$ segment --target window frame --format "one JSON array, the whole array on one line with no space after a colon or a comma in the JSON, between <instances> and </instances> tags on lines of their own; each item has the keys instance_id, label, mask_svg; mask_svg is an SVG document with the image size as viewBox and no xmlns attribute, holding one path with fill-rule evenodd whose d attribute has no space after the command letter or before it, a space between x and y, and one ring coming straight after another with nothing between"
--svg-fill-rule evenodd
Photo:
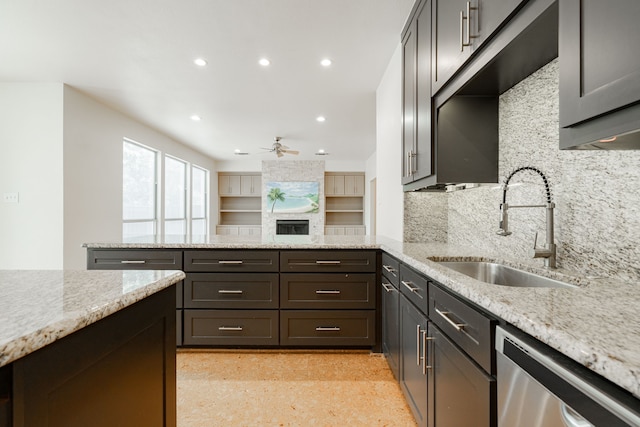
<instances>
[{"instance_id":1,"label":"window frame","mask_svg":"<svg viewBox=\"0 0 640 427\"><path fill-rule=\"evenodd\" d=\"M194 220L204 220L205 226L204 234L207 235L209 232L209 199L210 191L209 193L210 171L207 169L194 164L192 163L189 171L190 175L190 189L189 194L190 198L189 205L190 212L189 225L190 234L193 235L193 224ZM204 174L204 192L203 196L204 202L204 217L194 216L193 211L193 185L194 181L193 177L193 173L195 169L202 171Z\"/></svg>"},{"instance_id":2,"label":"window frame","mask_svg":"<svg viewBox=\"0 0 640 427\"><path fill-rule=\"evenodd\" d=\"M154 218L136 219L133 220L124 218L124 187L123 187L122 200L123 204L122 217L122 238L133 237L135 236L125 236L124 232L125 224L144 223L151 222L153 226L153 235L157 236L159 231L160 217L159 196L158 191L159 184L158 180L159 174L159 151L151 147L128 138L123 138L123 159L122 163L123 167L123 184L124 186L124 147L127 144L152 152L154 157L154 173L153 180L154 184L153 197L153 210Z\"/></svg>"}]
</instances>

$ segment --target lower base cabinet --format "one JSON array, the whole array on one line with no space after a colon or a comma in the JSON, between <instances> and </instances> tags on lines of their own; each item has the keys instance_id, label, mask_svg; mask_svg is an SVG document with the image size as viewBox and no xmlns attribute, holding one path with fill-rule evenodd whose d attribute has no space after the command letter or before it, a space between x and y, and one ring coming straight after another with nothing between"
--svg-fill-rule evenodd
<instances>
[{"instance_id":1,"label":"lower base cabinet","mask_svg":"<svg viewBox=\"0 0 640 427\"><path fill-rule=\"evenodd\" d=\"M426 364L428 336L427 337L428 319L418 309L403 296L400 297L401 350L400 386L418 425L424 427L428 426L428 371L431 367Z\"/></svg>"},{"instance_id":2,"label":"lower base cabinet","mask_svg":"<svg viewBox=\"0 0 640 427\"><path fill-rule=\"evenodd\" d=\"M205 346L278 346L278 326L279 314L278 310L222 310L184 309L184 332L183 341L184 345Z\"/></svg>"},{"instance_id":3,"label":"lower base cabinet","mask_svg":"<svg viewBox=\"0 0 640 427\"><path fill-rule=\"evenodd\" d=\"M335 346L339 347L348 346L373 346L376 340L375 331L375 310L282 310L280 316L280 345L285 346Z\"/></svg>"}]
</instances>

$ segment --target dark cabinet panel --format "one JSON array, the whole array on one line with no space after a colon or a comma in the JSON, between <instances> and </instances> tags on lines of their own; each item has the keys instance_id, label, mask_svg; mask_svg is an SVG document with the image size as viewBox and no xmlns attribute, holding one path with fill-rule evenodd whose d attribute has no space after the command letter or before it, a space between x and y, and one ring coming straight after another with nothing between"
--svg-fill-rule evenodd
<instances>
[{"instance_id":1,"label":"dark cabinet panel","mask_svg":"<svg viewBox=\"0 0 640 427\"><path fill-rule=\"evenodd\" d=\"M182 251L138 249L115 250L103 249L87 249L87 270L101 269L106 270L124 270L128 269L145 270L170 270L168 269L182 270Z\"/></svg>"},{"instance_id":2,"label":"dark cabinet panel","mask_svg":"<svg viewBox=\"0 0 640 427\"><path fill-rule=\"evenodd\" d=\"M433 366L432 385L431 389L432 403L430 410L433 416L435 426L463 426L486 427L496 426L496 380L482 371L436 327L430 326L430 335L433 339L431 345L432 353L430 362Z\"/></svg>"},{"instance_id":3,"label":"dark cabinet panel","mask_svg":"<svg viewBox=\"0 0 640 427\"><path fill-rule=\"evenodd\" d=\"M427 352L428 338L427 334L428 320L420 311L402 295L400 299L402 348L400 385L402 390L416 421L420 427L426 427L428 423L428 371L431 367L427 365Z\"/></svg>"},{"instance_id":4,"label":"dark cabinet panel","mask_svg":"<svg viewBox=\"0 0 640 427\"><path fill-rule=\"evenodd\" d=\"M640 138L637 133L640 126L640 56L634 53L634 47L640 46L640 28L637 23L640 12L640 2L633 0L617 0L610 2L595 0L564 0L559 2L560 26L559 38L560 64L560 128L560 148L575 148L587 143L596 143L585 148L640 148Z\"/></svg>"},{"instance_id":5,"label":"dark cabinet panel","mask_svg":"<svg viewBox=\"0 0 640 427\"><path fill-rule=\"evenodd\" d=\"M278 272L278 251L242 250L188 250L184 252L184 272Z\"/></svg>"},{"instance_id":6,"label":"dark cabinet panel","mask_svg":"<svg viewBox=\"0 0 640 427\"><path fill-rule=\"evenodd\" d=\"M12 365L6 365L0 368L0 427L8 427L12 426L12 405L13 403L11 398L12 388Z\"/></svg>"},{"instance_id":7,"label":"dark cabinet panel","mask_svg":"<svg viewBox=\"0 0 640 427\"><path fill-rule=\"evenodd\" d=\"M249 309L257 309L278 308L279 300L279 273L188 273L184 282L185 308L213 308L230 309L234 308Z\"/></svg>"},{"instance_id":8,"label":"dark cabinet panel","mask_svg":"<svg viewBox=\"0 0 640 427\"><path fill-rule=\"evenodd\" d=\"M287 346L370 346L375 344L375 310L282 310L280 316L280 345Z\"/></svg>"},{"instance_id":9,"label":"dark cabinet panel","mask_svg":"<svg viewBox=\"0 0 640 427\"><path fill-rule=\"evenodd\" d=\"M486 316L464 302L430 282L429 291L429 310L428 315L431 321L435 324L480 365L484 369L490 373L495 373L495 353L493 346L496 320Z\"/></svg>"},{"instance_id":10,"label":"dark cabinet panel","mask_svg":"<svg viewBox=\"0 0 640 427\"><path fill-rule=\"evenodd\" d=\"M262 346L273 346L278 345L278 310L204 310L184 309L184 336L183 340L185 345L241 346L245 345Z\"/></svg>"},{"instance_id":11,"label":"dark cabinet panel","mask_svg":"<svg viewBox=\"0 0 640 427\"><path fill-rule=\"evenodd\" d=\"M431 0L424 0L419 3L414 17L403 37L403 166L402 183L406 184L431 175L433 171L432 107L431 96Z\"/></svg>"},{"instance_id":12,"label":"dark cabinet panel","mask_svg":"<svg viewBox=\"0 0 640 427\"><path fill-rule=\"evenodd\" d=\"M400 294L398 289L384 276L382 278L381 308L382 338L382 349L391 370L396 379L400 380L400 352L401 348L400 337Z\"/></svg>"},{"instance_id":13,"label":"dark cabinet panel","mask_svg":"<svg viewBox=\"0 0 640 427\"><path fill-rule=\"evenodd\" d=\"M407 297L411 301L424 312L428 313L428 283L427 278L418 273L412 269L404 265L400 265L400 283L399 288L401 293Z\"/></svg>"},{"instance_id":14,"label":"dark cabinet panel","mask_svg":"<svg viewBox=\"0 0 640 427\"><path fill-rule=\"evenodd\" d=\"M353 273L376 272L376 251L358 250L353 251L349 250L320 250L316 251L312 250L299 251L282 251L280 254L280 269L281 273L294 272Z\"/></svg>"},{"instance_id":15,"label":"dark cabinet panel","mask_svg":"<svg viewBox=\"0 0 640 427\"><path fill-rule=\"evenodd\" d=\"M337 274L281 274L280 279L281 288L280 307L284 309L296 308L301 309L375 309L375 285L376 275L371 273Z\"/></svg>"}]
</instances>

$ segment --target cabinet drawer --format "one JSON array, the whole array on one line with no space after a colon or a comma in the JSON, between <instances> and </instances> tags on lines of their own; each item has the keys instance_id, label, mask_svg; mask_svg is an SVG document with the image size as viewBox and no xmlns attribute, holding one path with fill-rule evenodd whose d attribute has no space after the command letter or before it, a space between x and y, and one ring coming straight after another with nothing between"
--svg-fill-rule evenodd
<instances>
[{"instance_id":1,"label":"cabinet drawer","mask_svg":"<svg viewBox=\"0 0 640 427\"><path fill-rule=\"evenodd\" d=\"M97 249L88 249L87 256L87 270L94 270L98 269L109 270L125 270L129 269L144 270L182 270L182 251L152 250L147 249L135 250L119 250Z\"/></svg>"},{"instance_id":2,"label":"cabinet drawer","mask_svg":"<svg viewBox=\"0 0 640 427\"><path fill-rule=\"evenodd\" d=\"M231 272L235 271L242 272L278 272L278 251L239 250L193 250L184 252L184 272Z\"/></svg>"},{"instance_id":3,"label":"cabinet drawer","mask_svg":"<svg viewBox=\"0 0 640 427\"><path fill-rule=\"evenodd\" d=\"M184 310L184 322L183 327L184 331L183 340L184 345L215 345L226 346L249 345L278 345L278 310Z\"/></svg>"},{"instance_id":4,"label":"cabinet drawer","mask_svg":"<svg viewBox=\"0 0 640 427\"><path fill-rule=\"evenodd\" d=\"M280 279L280 308L319 309L375 309L375 285L376 275L372 273L368 274L357 273L353 274L281 274Z\"/></svg>"},{"instance_id":5,"label":"cabinet drawer","mask_svg":"<svg viewBox=\"0 0 640 427\"><path fill-rule=\"evenodd\" d=\"M496 320L488 317L471 306L432 283L429 285L429 318L435 324L455 343L459 346L484 369L491 374L495 374L495 354L493 347L494 335Z\"/></svg>"},{"instance_id":6,"label":"cabinet drawer","mask_svg":"<svg viewBox=\"0 0 640 427\"><path fill-rule=\"evenodd\" d=\"M220 308L227 309L236 308L253 309L278 308L279 282L279 274L273 273L188 273L184 283L185 308Z\"/></svg>"},{"instance_id":7,"label":"cabinet drawer","mask_svg":"<svg viewBox=\"0 0 640 427\"><path fill-rule=\"evenodd\" d=\"M282 310L280 316L280 327L281 345L322 346L369 346L375 344L375 310L336 310L314 311Z\"/></svg>"},{"instance_id":8,"label":"cabinet drawer","mask_svg":"<svg viewBox=\"0 0 640 427\"><path fill-rule=\"evenodd\" d=\"M400 264L398 260L391 256L383 252L382 255L382 275L385 277L393 284L397 287L399 286L399 269Z\"/></svg>"},{"instance_id":9,"label":"cabinet drawer","mask_svg":"<svg viewBox=\"0 0 640 427\"><path fill-rule=\"evenodd\" d=\"M321 250L317 251L309 250L311 251L282 251L280 254L280 272L329 272L360 273L369 272L374 273L376 270L376 251Z\"/></svg>"},{"instance_id":10,"label":"cabinet drawer","mask_svg":"<svg viewBox=\"0 0 640 427\"><path fill-rule=\"evenodd\" d=\"M400 292L404 295L426 314L428 309L428 282L426 277L403 265L400 265L400 282L399 286Z\"/></svg>"}]
</instances>

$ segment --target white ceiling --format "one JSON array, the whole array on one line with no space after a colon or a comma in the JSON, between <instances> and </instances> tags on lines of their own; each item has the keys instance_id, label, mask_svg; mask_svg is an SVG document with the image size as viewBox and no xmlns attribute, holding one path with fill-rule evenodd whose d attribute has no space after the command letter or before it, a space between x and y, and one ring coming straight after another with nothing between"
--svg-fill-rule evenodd
<instances>
[{"instance_id":1,"label":"white ceiling","mask_svg":"<svg viewBox=\"0 0 640 427\"><path fill-rule=\"evenodd\" d=\"M313 153L322 148L331 153L331 160L366 160L375 150L375 91L398 42L403 25L414 0L0 0L0 82L62 82L218 160L239 159L232 152L237 149L262 156L260 147L270 147L275 136L283 137L282 143L301 152L299 159L317 158ZM192 62L197 57L205 58L209 64L201 69ZM270 67L261 67L257 62L262 56L271 59ZM332 67L324 68L318 63L325 57L333 61ZM189 118L196 113L203 119L196 123ZM318 115L326 116L326 123L316 122Z\"/></svg>"}]
</instances>

